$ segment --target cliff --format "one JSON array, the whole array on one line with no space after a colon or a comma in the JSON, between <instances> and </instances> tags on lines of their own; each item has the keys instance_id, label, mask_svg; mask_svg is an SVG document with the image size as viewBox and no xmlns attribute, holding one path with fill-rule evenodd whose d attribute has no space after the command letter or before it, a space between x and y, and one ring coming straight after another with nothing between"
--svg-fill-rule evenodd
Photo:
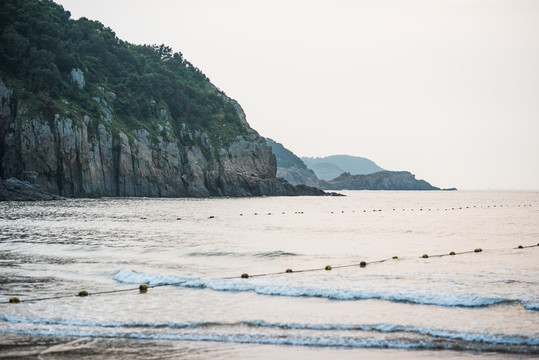
<instances>
[{"instance_id":1,"label":"cliff","mask_svg":"<svg viewBox=\"0 0 539 360\"><path fill-rule=\"evenodd\" d=\"M225 148L214 148L206 132L183 130L178 139L171 132L171 127L165 119L164 135L152 140L147 130L137 129L115 134L112 127L102 123L92 124L93 119L86 115L81 118L73 118L56 114L53 119L43 120L40 116L30 115L23 103L14 103L11 96L13 91L0 82L1 105L0 110L1 163L0 172L3 178L17 178L38 185L46 192L68 197L136 196L153 197L259 196L264 195L322 195L322 191L305 187L297 188L276 177L276 160L270 149L254 130L248 129L247 135L237 137ZM90 137L88 128L96 125L96 133ZM189 139L192 145L182 145L182 138Z\"/></svg>"},{"instance_id":2,"label":"cliff","mask_svg":"<svg viewBox=\"0 0 539 360\"><path fill-rule=\"evenodd\" d=\"M241 106L214 86L197 68L166 46L141 46L122 42L109 28L84 18L72 20L69 13L52 1L29 1L5 0L0 5L0 179L14 178L25 181L43 192L66 197L136 196L141 197L179 197L293 195L323 195L322 191L304 186L296 187L276 177L276 159L262 137L249 126ZM10 199L9 192L14 186L3 186L3 200Z\"/></svg>"},{"instance_id":3,"label":"cliff","mask_svg":"<svg viewBox=\"0 0 539 360\"><path fill-rule=\"evenodd\" d=\"M267 145L270 146L272 151L276 157L277 165L277 177L281 178L294 185L305 185L315 187L320 187L320 181L312 170L307 167L303 161L292 152L279 143L269 138L266 138Z\"/></svg>"}]
</instances>

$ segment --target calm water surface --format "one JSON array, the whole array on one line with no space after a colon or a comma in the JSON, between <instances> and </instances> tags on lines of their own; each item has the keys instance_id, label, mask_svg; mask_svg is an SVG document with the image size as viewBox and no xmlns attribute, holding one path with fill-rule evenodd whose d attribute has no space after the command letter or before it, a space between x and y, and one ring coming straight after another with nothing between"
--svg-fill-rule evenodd
<instances>
[{"instance_id":1,"label":"calm water surface","mask_svg":"<svg viewBox=\"0 0 539 360\"><path fill-rule=\"evenodd\" d=\"M258 357L275 358L379 357L410 358L514 358L539 356L539 247L517 248L539 243L539 192L346 192L347 197L323 197L224 199L108 199L34 203L0 203L0 347L15 356L27 350L84 355L83 349L120 358L133 358L133 350L143 358L151 357L143 350L151 348L155 357L214 358ZM95 292L136 289L141 282L151 285L147 294L131 291L80 297L76 296L32 302L26 300L77 294L80 290ZM469 253L454 256L434 257L452 251ZM12 295L21 298L21 304L8 304ZM338 267L363 262L368 266ZM247 279L239 278L244 272L251 276ZM259 277L252 275L278 273Z\"/></svg>"}]
</instances>

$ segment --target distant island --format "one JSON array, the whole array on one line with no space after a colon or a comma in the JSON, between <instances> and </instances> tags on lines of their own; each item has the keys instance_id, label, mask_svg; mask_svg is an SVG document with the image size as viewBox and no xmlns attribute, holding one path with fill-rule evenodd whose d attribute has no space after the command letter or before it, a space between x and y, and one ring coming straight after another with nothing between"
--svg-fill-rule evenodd
<instances>
[{"instance_id":1,"label":"distant island","mask_svg":"<svg viewBox=\"0 0 539 360\"><path fill-rule=\"evenodd\" d=\"M304 184L326 190L443 190L429 184L427 181L415 179L415 175L407 171L388 171L381 168L372 161L365 158L346 155L335 155L322 158L300 158L276 141L266 138L266 142L271 148L276 157L277 165L277 176L282 178L295 185ZM444 190L457 190L453 188Z\"/></svg>"}]
</instances>

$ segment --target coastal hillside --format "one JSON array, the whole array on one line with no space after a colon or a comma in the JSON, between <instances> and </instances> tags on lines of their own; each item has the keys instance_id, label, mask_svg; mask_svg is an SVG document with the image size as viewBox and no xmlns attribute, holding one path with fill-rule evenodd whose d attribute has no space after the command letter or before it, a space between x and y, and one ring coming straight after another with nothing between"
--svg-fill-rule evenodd
<instances>
[{"instance_id":1,"label":"coastal hillside","mask_svg":"<svg viewBox=\"0 0 539 360\"><path fill-rule=\"evenodd\" d=\"M302 160L291 151L283 146L283 145L269 138L266 138L266 142L276 157L277 165L277 177L281 178L294 185L302 185L300 184L316 187L320 187L320 181L315 173L310 169L306 165Z\"/></svg>"},{"instance_id":2,"label":"coastal hillside","mask_svg":"<svg viewBox=\"0 0 539 360\"><path fill-rule=\"evenodd\" d=\"M433 186L429 183L423 180L418 180L414 175L407 171L382 171L365 175L352 175L349 173L345 173L332 180L324 182L321 188L329 190L415 190L441 190L440 188Z\"/></svg>"},{"instance_id":3,"label":"coastal hillside","mask_svg":"<svg viewBox=\"0 0 539 360\"><path fill-rule=\"evenodd\" d=\"M301 159L309 168L313 170L319 179L326 180L331 180L346 172L355 175L365 175L381 171L385 171L374 162L366 158L356 156L344 155L331 155L333 156L321 157L302 157Z\"/></svg>"},{"instance_id":4,"label":"coastal hillside","mask_svg":"<svg viewBox=\"0 0 539 360\"><path fill-rule=\"evenodd\" d=\"M13 178L36 185L46 192L67 197L131 196L169 197L190 196L243 196L321 194L318 190L305 187L297 188L276 177L276 160L263 138L249 126L241 106L214 85L199 69L166 45L134 45L119 39L113 30L98 22L83 18L75 20L59 5L49 0L2 0L0 8L0 179Z\"/></svg>"},{"instance_id":5,"label":"coastal hillside","mask_svg":"<svg viewBox=\"0 0 539 360\"><path fill-rule=\"evenodd\" d=\"M373 162L364 158L342 155L331 156L326 158L300 158L281 144L271 139L266 139L267 144L269 145L276 156L277 164L277 176L282 178L294 185L298 185L302 184L319 188L325 190L440 190L440 188L434 186L423 180L416 179L414 175L407 171L376 171L372 173L366 174L353 175L348 172L342 172L341 168L335 164L331 164L329 161L333 161L348 169L352 168L359 172L362 165L366 165L362 169L373 169L380 168ZM310 159L319 164L329 164L340 170L337 177L329 180L319 179L315 171L311 170L309 165L306 165L303 159ZM327 158L329 162L324 162Z\"/></svg>"}]
</instances>

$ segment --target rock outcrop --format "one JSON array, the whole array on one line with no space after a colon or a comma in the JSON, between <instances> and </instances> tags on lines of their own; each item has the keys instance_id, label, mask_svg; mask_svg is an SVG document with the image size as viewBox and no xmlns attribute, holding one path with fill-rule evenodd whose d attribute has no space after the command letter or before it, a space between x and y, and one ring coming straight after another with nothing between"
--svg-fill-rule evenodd
<instances>
[{"instance_id":1,"label":"rock outcrop","mask_svg":"<svg viewBox=\"0 0 539 360\"><path fill-rule=\"evenodd\" d=\"M320 181L312 170L307 168L302 168L295 166L286 168L282 167L277 167L277 177L281 178L293 185L305 185L313 187L320 187L321 183Z\"/></svg>"},{"instance_id":2,"label":"rock outcrop","mask_svg":"<svg viewBox=\"0 0 539 360\"><path fill-rule=\"evenodd\" d=\"M276 158L277 164L277 177L284 179L294 185L305 185L315 187L319 187L319 180L313 171L307 167L303 161L293 153L281 144L269 138L265 138L267 145L270 146L272 151Z\"/></svg>"},{"instance_id":3,"label":"rock outcrop","mask_svg":"<svg viewBox=\"0 0 539 360\"><path fill-rule=\"evenodd\" d=\"M423 180L416 179L414 175L407 171L382 171L366 175L352 175L349 173L345 173L334 179L329 181L321 181L320 187L325 190L407 190L440 190L440 188L435 187Z\"/></svg>"},{"instance_id":4,"label":"rock outcrop","mask_svg":"<svg viewBox=\"0 0 539 360\"><path fill-rule=\"evenodd\" d=\"M0 179L0 201L37 201L60 200L66 199L57 195L51 194L43 190L39 185L33 184L27 181L21 181L17 179L12 178L4 180Z\"/></svg>"},{"instance_id":5,"label":"rock outcrop","mask_svg":"<svg viewBox=\"0 0 539 360\"><path fill-rule=\"evenodd\" d=\"M304 186L295 187L276 177L277 167L275 157L261 136L247 125L247 133L237 137L224 148L215 148L206 133L183 126L179 134L173 132L171 124L166 118L166 111L161 113L165 118L159 136L153 137L145 129L134 129L127 131L114 130L114 112L105 99L95 98L102 110L102 119L93 119L86 115L74 116L55 114L53 118L45 118L41 115L30 114L23 102L13 100L13 92L0 80L0 178L16 178L38 186L44 191L54 195L69 197L101 197L105 196L136 197L189 197L232 196L236 197L270 195L324 195L322 191ZM236 108L239 117L245 121L245 116L239 105L231 100ZM82 83L77 80L76 87Z\"/></svg>"}]
</instances>

